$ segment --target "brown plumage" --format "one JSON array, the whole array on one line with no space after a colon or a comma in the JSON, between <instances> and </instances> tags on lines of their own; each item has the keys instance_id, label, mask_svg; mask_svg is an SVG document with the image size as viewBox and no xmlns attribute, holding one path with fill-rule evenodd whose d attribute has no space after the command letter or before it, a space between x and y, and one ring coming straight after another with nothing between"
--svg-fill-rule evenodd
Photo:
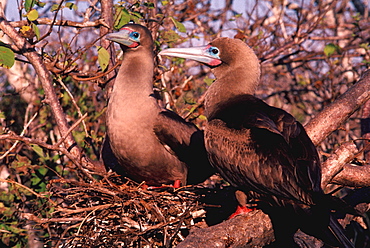
<instances>
[{"instance_id":1,"label":"brown plumage","mask_svg":"<svg viewBox=\"0 0 370 248\"><path fill-rule=\"evenodd\" d=\"M292 237L295 231L299 228L322 239L329 244L345 247L354 247L346 237L338 222L330 214L330 208L326 204L332 202L331 197L325 195L320 187L321 175L320 161L315 147L309 138L301 124L285 111L268 105L253 95L259 81L260 73L259 61L253 51L241 40L225 38L217 38L207 46L198 48L176 48L164 50L159 54L193 59L209 65L217 80L209 87L205 99L205 110L208 121L205 131L206 148L211 163L228 182L244 191L250 200L260 200L260 207L269 214L274 225L276 244L281 247L289 247L295 245Z\"/></svg>"},{"instance_id":2,"label":"brown plumage","mask_svg":"<svg viewBox=\"0 0 370 248\"><path fill-rule=\"evenodd\" d=\"M106 165L121 174L139 182L145 181L149 185L159 186L163 184L172 184L179 179L183 185L190 183L199 183L212 174L213 170L208 161L204 146L203 133L194 125L185 121L175 113L160 107L155 99L153 89L153 76L154 64L153 41L149 30L143 26L136 24L126 24L120 32L107 35L108 39L119 43L124 52L122 64L117 75L107 107L106 118L107 132L102 151L102 159Z\"/></svg>"}]
</instances>

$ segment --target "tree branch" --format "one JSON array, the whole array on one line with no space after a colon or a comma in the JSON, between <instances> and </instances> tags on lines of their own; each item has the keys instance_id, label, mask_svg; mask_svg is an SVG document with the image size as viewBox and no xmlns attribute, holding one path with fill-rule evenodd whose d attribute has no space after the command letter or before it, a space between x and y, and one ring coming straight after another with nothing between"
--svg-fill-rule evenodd
<instances>
[{"instance_id":1,"label":"tree branch","mask_svg":"<svg viewBox=\"0 0 370 248\"><path fill-rule=\"evenodd\" d=\"M338 129L356 110L370 99L370 70L366 70L362 75L359 81L356 83L335 101L326 107L305 126L307 132L315 145L319 144L334 131ZM370 176L370 171L364 166L356 166L348 164L355 156L359 152L353 142L348 143L345 143L339 147L327 161L322 164L322 184L323 188L331 181L346 186L370 186L370 182L368 179Z\"/></svg>"},{"instance_id":2,"label":"tree branch","mask_svg":"<svg viewBox=\"0 0 370 248\"><path fill-rule=\"evenodd\" d=\"M336 149L326 161L322 163L322 178L321 185L322 189L325 189L329 182L331 182L334 177L341 171L342 171L345 166L345 164L350 162L358 153L359 152L354 142L350 141L344 143ZM344 184L348 186L348 182Z\"/></svg>"},{"instance_id":3,"label":"tree branch","mask_svg":"<svg viewBox=\"0 0 370 248\"><path fill-rule=\"evenodd\" d=\"M52 112L61 134L63 137L68 131L69 127L67 122L66 117L56 95L55 90L53 87L53 81L49 72L46 68L44 64L40 55L35 51L34 47L13 28L7 20L5 20L3 16L0 16L0 28L4 33L10 37L19 50L23 51L23 54L29 61L33 66L39 78L45 93L46 98L45 101L50 105ZM72 147L71 153L76 157L79 158L81 157L81 153L77 147L73 147L75 143L73 136L70 133L65 140L64 144L67 148Z\"/></svg>"},{"instance_id":4,"label":"tree branch","mask_svg":"<svg viewBox=\"0 0 370 248\"><path fill-rule=\"evenodd\" d=\"M331 183L342 185L345 185L351 187L369 187L370 185L370 166L369 164L362 166L356 166L348 164L346 164L341 172L339 173L332 179Z\"/></svg>"},{"instance_id":5,"label":"tree branch","mask_svg":"<svg viewBox=\"0 0 370 248\"><path fill-rule=\"evenodd\" d=\"M362 75L359 81L350 88L336 100L332 103L326 107L305 126L305 128L309 136L315 145L319 144L334 131L338 129L343 123L346 120L361 106L368 100L370 99L370 70L366 70Z\"/></svg>"},{"instance_id":6,"label":"tree branch","mask_svg":"<svg viewBox=\"0 0 370 248\"><path fill-rule=\"evenodd\" d=\"M76 22L68 20L55 20L55 22L52 20L48 18L38 18L36 22L37 24L42 25L66 26L71 27L79 28L96 27L105 26L103 27L109 28L109 26L105 21L104 19L100 19L93 21ZM15 28L16 27L20 27L29 25L28 21L26 20L20 20L22 21L18 21L10 22L10 25Z\"/></svg>"},{"instance_id":7,"label":"tree branch","mask_svg":"<svg viewBox=\"0 0 370 248\"><path fill-rule=\"evenodd\" d=\"M261 247L273 241L273 234L272 225L269 217L260 210L256 210L244 215L239 215L220 224L206 228L201 229L197 229L190 234L186 239L177 246L177 248L187 248L200 247L204 248L225 247Z\"/></svg>"},{"instance_id":8,"label":"tree branch","mask_svg":"<svg viewBox=\"0 0 370 248\"><path fill-rule=\"evenodd\" d=\"M113 66L113 60L116 56L114 47L113 43L110 47L111 42L105 38L105 34L107 34L112 28L115 20L113 20L114 13L113 12L114 8L113 7L113 0L107 0L105 1L101 1L101 17L105 20L108 25L109 26L100 26L100 33L102 37L101 42L101 46L108 50L110 54L111 59L109 61L108 68L112 68ZM110 71L107 76L107 82L109 83L110 80L114 78L116 73L112 71Z\"/></svg>"}]
</instances>

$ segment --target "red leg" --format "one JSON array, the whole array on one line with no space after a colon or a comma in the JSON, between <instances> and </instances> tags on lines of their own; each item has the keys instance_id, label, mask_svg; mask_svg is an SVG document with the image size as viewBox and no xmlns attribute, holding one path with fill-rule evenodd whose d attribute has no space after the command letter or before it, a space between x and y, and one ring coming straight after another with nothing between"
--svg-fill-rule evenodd
<instances>
[{"instance_id":1,"label":"red leg","mask_svg":"<svg viewBox=\"0 0 370 248\"><path fill-rule=\"evenodd\" d=\"M256 209L252 209L245 206L238 205L236 210L235 211L232 215L230 215L228 219L234 218L234 217L238 215L247 213L252 211Z\"/></svg>"},{"instance_id":2,"label":"red leg","mask_svg":"<svg viewBox=\"0 0 370 248\"><path fill-rule=\"evenodd\" d=\"M176 189L181 187L181 181L179 180L175 180L174 184L173 182L173 187Z\"/></svg>"},{"instance_id":3,"label":"red leg","mask_svg":"<svg viewBox=\"0 0 370 248\"><path fill-rule=\"evenodd\" d=\"M170 185L154 186L147 186L143 189L153 190L154 189L159 189L172 188L177 189L181 187L181 181L179 180L175 180L173 184L174 185Z\"/></svg>"}]
</instances>

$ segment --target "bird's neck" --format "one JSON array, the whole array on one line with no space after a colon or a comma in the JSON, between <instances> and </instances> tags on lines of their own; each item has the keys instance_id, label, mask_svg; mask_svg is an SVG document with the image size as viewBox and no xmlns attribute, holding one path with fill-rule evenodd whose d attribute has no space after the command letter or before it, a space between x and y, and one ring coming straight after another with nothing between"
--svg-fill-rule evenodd
<instances>
[{"instance_id":1,"label":"bird's neck","mask_svg":"<svg viewBox=\"0 0 370 248\"><path fill-rule=\"evenodd\" d=\"M234 67L225 68L223 71L215 69L214 68L213 72L217 78L207 91L205 99L205 113L208 118L219 108L221 104L225 103L236 96L248 94L250 95L254 95L260 78L260 69L258 64L256 68L250 68L250 70L244 66Z\"/></svg>"},{"instance_id":2,"label":"bird's neck","mask_svg":"<svg viewBox=\"0 0 370 248\"><path fill-rule=\"evenodd\" d=\"M113 88L112 94L117 94L123 97L121 100L123 101L138 98L144 96L149 97L153 92L153 72L154 68L153 59L153 53L150 51L145 50L138 52L126 52L122 61L122 64L117 75Z\"/></svg>"},{"instance_id":3,"label":"bird's neck","mask_svg":"<svg viewBox=\"0 0 370 248\"><path fill-rule=\"evenodd\" d=\"M152 53L148 54L135 52L137 53L125 53L120 69L116 78L114 84L108 103L107 110L107 125L108 127L124 125L127 130L130 130L127 125L146 125L144 120L152 118L155 114L158 107L156 100L153 96L153 69L154 69Z\"/></svg>"}]
</instances>

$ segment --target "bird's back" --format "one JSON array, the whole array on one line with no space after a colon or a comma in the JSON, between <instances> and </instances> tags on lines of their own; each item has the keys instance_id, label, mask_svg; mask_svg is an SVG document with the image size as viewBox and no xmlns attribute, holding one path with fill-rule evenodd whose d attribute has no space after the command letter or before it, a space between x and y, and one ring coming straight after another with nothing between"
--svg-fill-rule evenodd
<instances>
[{"instance_id":1,"label":"bird's back","mask_svg":"<svg viewBox=\"0 0 370 248\"><path fill-rule=\"evenodd\" d=\"M302 126L291 115L284 111L270 106L252 95L242 95L233 98L217 107L215 112L211 113L209 117L209 122L205 131L206 146L211 162L230 183L245 190L250 191L259 198L264 198L273 204L282 205L291 201L309 205L313 204L312 192L320 191L320 166L317 152Z\"/></svg>"}]
</instances>

